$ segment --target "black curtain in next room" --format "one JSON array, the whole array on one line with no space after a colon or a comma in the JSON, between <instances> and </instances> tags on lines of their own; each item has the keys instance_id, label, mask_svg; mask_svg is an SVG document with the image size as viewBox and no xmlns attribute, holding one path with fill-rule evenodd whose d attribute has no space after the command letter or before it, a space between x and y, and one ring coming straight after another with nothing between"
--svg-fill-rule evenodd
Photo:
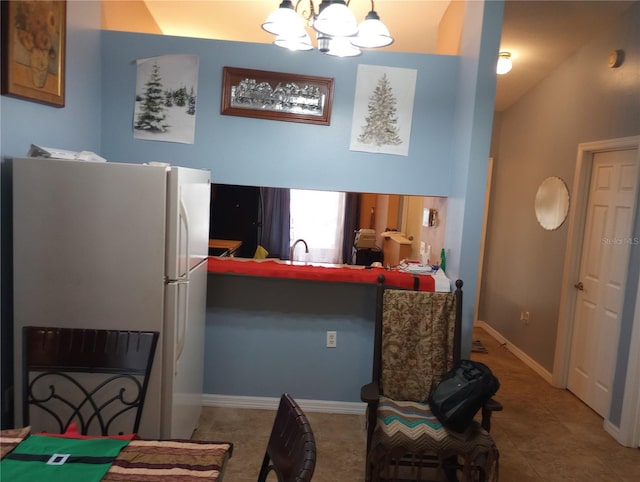
<instances>
[{"instance_id":1,"label":"black curtain in next room","mask_svg":"<svg viewBox=\"0 0 640 482\"><path fill-rule=\"evenodd\" d=\"M290 189L261 187L262 211L262 229L259 242L269 253L268 257L273 257L281 259L288 259L289 255L290 239Z\"/></svg>"},{"instance_id":2,"label":"black curtain in next room","mask_svg":"<svg viewBox=\"0 0 640 482\"><path fill-rule=\"evenodd\" d=\"M344 231L342 251L343 262L350 265L352 261L352 249L355 235L355 231L359 228L360 194L358 193L346 193L345 202Z\"/></svg>"}]
</instances>

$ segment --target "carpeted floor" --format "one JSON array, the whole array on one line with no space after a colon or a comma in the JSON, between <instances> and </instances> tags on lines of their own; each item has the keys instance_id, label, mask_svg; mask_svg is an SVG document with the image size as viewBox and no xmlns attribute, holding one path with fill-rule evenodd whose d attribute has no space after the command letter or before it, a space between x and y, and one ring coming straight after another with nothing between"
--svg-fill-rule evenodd
<instances>
[{"instance_id":1,"label":"carpeted floor","mask_svg":"<svg viewBox=\"0 0 640 482\"><path fill-rule=\"evenodd\" d=\"M500 451L500 482L637 482L640 478L640 449L622 448L603 428L603 419L567 391L554 388L481 329L475 329L474 340L479 340L488 353L473 352L471 357L488 365L501 382L501 386L495 398L504 403L505 411L493 415L492 434ZM273 421L275 411L206 407L203 412L199 428L194 434L195 439L224 440L235 442L234 454L228 465L225 482L255 482L258 474ZM360 482L364 480L365 434L364 415L344 415L307 413L317 441L319 451L313 482Z\"/></svg>"}]
</instances>

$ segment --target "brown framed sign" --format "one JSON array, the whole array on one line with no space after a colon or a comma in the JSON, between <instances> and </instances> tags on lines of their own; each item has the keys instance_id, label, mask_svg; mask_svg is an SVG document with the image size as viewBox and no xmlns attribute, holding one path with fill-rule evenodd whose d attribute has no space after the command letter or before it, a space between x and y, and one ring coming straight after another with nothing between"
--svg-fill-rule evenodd
<instances>
[{"instance_id":1,"label":"brown framed sign","mask_svg":"<svg viewBox=\"0 0 640 482\"><path fill-rule=\"evenodd\" d=\"M9 0L1 2L1 66L0 93L17 97L58 107L63 107L65 103L65 62L66 30L66 1Z\"/></svg>"},{"instance_id":2,"label":"brown framed sign","mask_svg":"<svg viewBox=\"0 0 640 482\"><path fill-rule=\"evenodd\" d=\"M223 70L223 80L221 110L221 114L283 121L330 125L333 90L333 78L245 69L225 66Z\"/></svg>"}]
</instances>

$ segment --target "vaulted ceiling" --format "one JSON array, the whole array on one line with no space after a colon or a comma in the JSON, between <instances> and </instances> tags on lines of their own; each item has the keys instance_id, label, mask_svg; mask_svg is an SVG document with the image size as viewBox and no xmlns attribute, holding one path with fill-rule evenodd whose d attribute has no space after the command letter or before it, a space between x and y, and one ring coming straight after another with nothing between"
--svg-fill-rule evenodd
<instances>
[{"instance_id":1,"label":"vaulted ceiling","mask_svg":"<svg viewBox=\"0 0 640 482\"><path fill-rule=\"evenodd\" d=\"M498 76L495 110L504 110L545 77L572 53L609 24L634 2L630 1L600 1L588 0L552 1L506 0L500 51L511 51L514 67L508 75ZM141 0L135 1L103 0L103 28L170 35L261 43L271 43L274 38L259 27L271 11L278 7L280 0ZM414 53L436 53L440 21L451 2L446 0L376 0L375 9L394 37L395 42L384 50ZM371 6L371 0L351 0L350 6L359 21L364 18ZM309 0L300 0L298 8L299 14L309 10ZM319 1L315 0L316 12Z\"/></svg>"}]
</instances>

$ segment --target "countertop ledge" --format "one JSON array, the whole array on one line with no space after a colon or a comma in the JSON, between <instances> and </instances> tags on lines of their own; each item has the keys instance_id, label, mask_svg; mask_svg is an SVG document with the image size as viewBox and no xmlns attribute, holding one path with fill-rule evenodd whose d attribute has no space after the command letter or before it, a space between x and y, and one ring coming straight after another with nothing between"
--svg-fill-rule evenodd
<instances>
[{"instance_id":1,"label":"countertop ledge","mask_svg":"<svg viewBox=\"0 0 640 482\"><path fill-rule=\"evenodd\" d=\"M226 257L216 257L210 256L208 260L208 273L215 273L245 275L272 278L283 278L330 282L346 282L376 284L380 274L385 275L385 284L405 289L414 289L417 281L419 291L441 291L448 292L452 289L450 281L441 270L433 274L413 274L402 271L379 268L365 268L364 266L340 265L283 261L271 259L253 259Z\"/></svg>"}]
</instances>

